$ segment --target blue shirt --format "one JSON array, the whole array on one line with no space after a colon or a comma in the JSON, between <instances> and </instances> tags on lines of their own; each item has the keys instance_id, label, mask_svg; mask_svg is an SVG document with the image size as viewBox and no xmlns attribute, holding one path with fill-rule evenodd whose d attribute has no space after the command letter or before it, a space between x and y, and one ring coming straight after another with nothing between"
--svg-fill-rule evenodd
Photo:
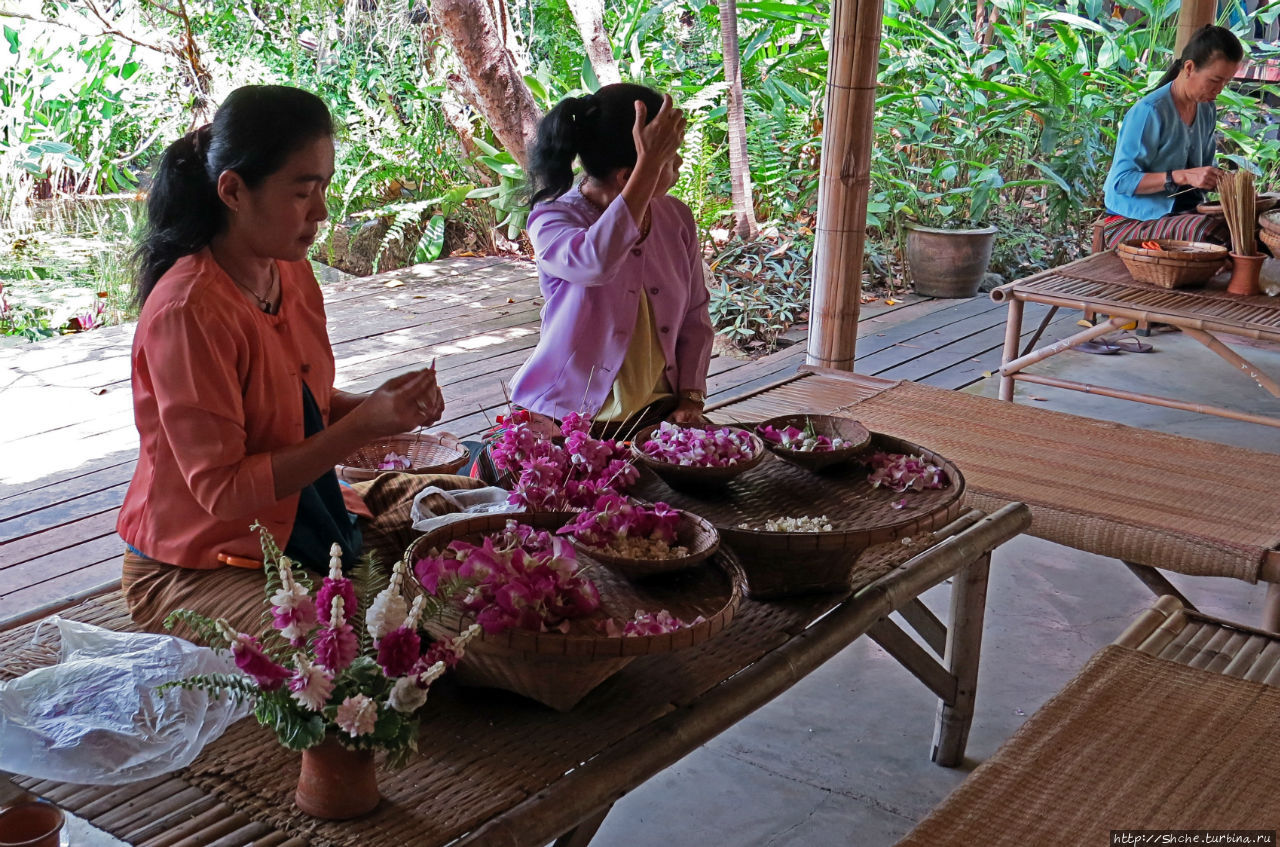
<instances>
[{"instance_id":1,"label":"blue shirt","mask_svg":"<svg viewBox=\"0 0 1280 847\"><path fill-rule=\"evenodd\" d=\"M1198 104L1194 122L1188 127L1181 119L1173 100L1170 83L1146 95L1133 106L1122 121L1115 154L1105 185L1105 201L1108 212L1132 219L1153 220L1173 212L1176 198L1163 190L1150 194L1136 195L1138 183L1144 174L1212 165L1216 152L1216 107L1210 102Z\"/></svg>"}]
</instances>

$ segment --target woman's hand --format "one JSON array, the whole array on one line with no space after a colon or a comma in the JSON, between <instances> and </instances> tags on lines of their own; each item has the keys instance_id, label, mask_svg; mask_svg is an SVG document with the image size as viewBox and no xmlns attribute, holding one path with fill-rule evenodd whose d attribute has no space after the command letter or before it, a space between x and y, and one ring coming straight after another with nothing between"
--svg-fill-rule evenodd
<instances>
[{"instance_id":1,"label":"woman's hand","mask_svg":"<svg viewBox=\"0 0 1280 847\"><path fill-rule=\"evenodd\" d=\"M1211 166L1200 167L1174 171L1173 175L1175 183L1182 185L1210 191L1216 189L1222 173L1221 169Z\"/></svg>"},{"instance_id":2,"label":"woman's hand","mask_svg":"<svg viewBox=\"0 0 1280 847\"><path fill-rule=\"evenodd\" d=\"M687 398L682 398L668 417L669 422L682 425L696 425L706 423L707 419L703 413L703 403Z\"/></svg>"},{"instance_id":3,"label":"woman's hand","mask_svg":"<svg viewBox=\"0 0 1280 847\"><path fill-rule=\"evenodd\" d=\"M357 409L362 424L373 438L401 433L420 426L427 426L439 420L444 412L444 401L436 381L436 372L431 367L393 377L375 390Z\"/></svg>"},{"instance_id":4,"label":"woman's hand","mask_svg":"<svg viewBox=\"0 0 1280 847\"><path fill-rule=\"evenodd\" d=\"M663 98L663 103L653 120L647 123L647 107L641 100L635 101L636 120L633 129L633 138L637 154L637 167L642 160L660 167L675 156L683 142L687 121L682 110L675 108L671 96L667 93Z\"/></svg>"}]
</instances>

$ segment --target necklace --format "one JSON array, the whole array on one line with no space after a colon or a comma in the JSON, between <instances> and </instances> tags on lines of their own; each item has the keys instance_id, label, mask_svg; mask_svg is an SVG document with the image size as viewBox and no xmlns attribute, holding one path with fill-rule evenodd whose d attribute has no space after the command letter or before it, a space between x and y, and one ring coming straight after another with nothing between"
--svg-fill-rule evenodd
<instances>
[{"instance_id":1,"label":"necklace","mask_svg":"<svg viewBox=\"0 0 1280 847\"><path fill-rule=\"evenodd\" d=\"M646 206L645 212L640 225L640 236L636 243L640 243L646 240L650 233L652 222L652 206ZM579 191L581 196L595 209L602 214L606 211L605 207L587 195L580 184Z\"/></svg>"},{"instance_id":2,"label":"necklace","mask_svg":"<svg viewBox=\"0 0 1280 847\"><path fill-rule=\"evenodd\" d=\"M275 304L271 301L271 294L279 282L279 274L276 262L272 260L270 268L270 279L266 290L263 295L233 277L235 284L255 298L261 311L270 314L274 313Z\"/></svg>"}]
</instances>

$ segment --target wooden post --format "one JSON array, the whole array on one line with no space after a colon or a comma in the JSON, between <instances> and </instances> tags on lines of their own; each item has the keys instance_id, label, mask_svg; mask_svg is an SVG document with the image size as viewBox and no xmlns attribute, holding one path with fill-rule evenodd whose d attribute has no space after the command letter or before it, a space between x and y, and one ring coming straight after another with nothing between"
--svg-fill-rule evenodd
<instances>
[{"instance_id":1,"label":"wooden post","mask_svg":"<svg viewBox=\"0 0 1280 847\"><path fill-rule=\"evenodd\" d=\"M1179 14L1177 35L1174 53L1174 57L1180 57L1184 48L1193 34L1203 26L1215 23L1217 6L1215 0L1182 0Z\"/></svg>"},{"instance_id":2,"label":"wooden post","mask_svg":"<svg viewBox=\"0 0 1280 847\"><path fill-rule=\"evenodd\" d=\"M882 0L834 0L831 12L832 29L822 149L807 363L842 370L853 371L861 291L861 279L868 189L870 182L870 160L882 13Z\"/></svg>"}]
</instances>

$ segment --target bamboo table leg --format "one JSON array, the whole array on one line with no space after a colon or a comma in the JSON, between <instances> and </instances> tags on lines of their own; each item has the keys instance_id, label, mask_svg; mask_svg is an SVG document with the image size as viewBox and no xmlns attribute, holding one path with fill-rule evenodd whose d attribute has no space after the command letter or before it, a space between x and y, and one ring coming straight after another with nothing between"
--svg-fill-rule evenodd
<instances>
[{"instance_id":1,"label":"bamboo table leg","mask_svg":"<svg viewBox=\"0 0 1280 847\"><path fill-rule=\"evenodd\" d=\"M1264 603L1261 628L1269 632L1280 632L1280 583L1268 583L1266 597Z\"/></svg>"},{"instance_id":2,"label":"bamboo table leg","mask_svg":"<svg viewBox=\"0 0 1280 847\"><path fill-rule=\"evenodd\" d=\"M1018 358L1024 302L1014 297L1009 300L1004 348L1002 358L1002 370L1004 365ZM1000 400L1012 402L1014 398L1014 379L1012 375L1005 375L1002 371L1000 381L999 396Z\"/></svg>"},{"instance_id":3,"label":"bamboo table leg","mask_svg":"<svg viewBox=\"0 0 1280 847\"><path fill-rule=\"evenodd\" d=\"M587 847L599 829L614 804L611 803L600 811L592 815L555 840L553 847Z\"/></svg>"},{"instance_id":4,"label":"bamboo table leg","mask_svg":"<svg viewBox=\"0 0 1280 847\"><path fill-rule=\"evenodd\" d=\"M938 709L931 759L937 764L949 767L958 766L962 761L973 716L990 565L990 551L977 558L953 578L950 606L951 612L944 661L957 683L953 702L940 701Z\"/></svg>"}]
</instances>

